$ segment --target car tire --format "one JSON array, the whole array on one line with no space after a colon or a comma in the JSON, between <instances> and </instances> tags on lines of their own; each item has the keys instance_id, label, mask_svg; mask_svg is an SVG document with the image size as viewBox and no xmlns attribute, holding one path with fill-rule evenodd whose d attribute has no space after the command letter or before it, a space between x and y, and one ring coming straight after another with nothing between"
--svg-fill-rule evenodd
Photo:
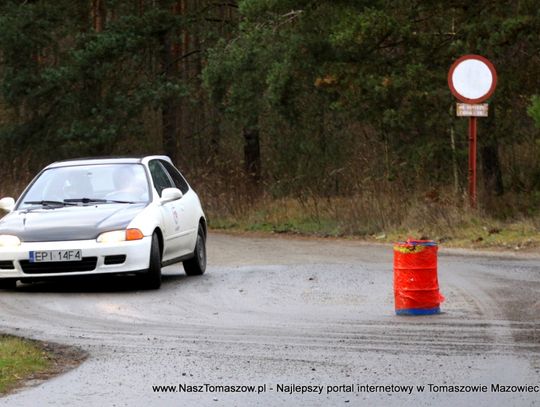
<instances>
[{"instance_id":1,"label":"car tire","mask_svg":"<svg viewBox=\"0 0 540 407\"><path fill-rule=\"evenodd\" d=\"M17 280L15 279L7 279L3 278L5 279L0 279L0 289L15 289Z\"/></svg>"},{"instance_id":2,"label":"car tire","mask_svg":"<svg viewBox=\"0 0 540 407\"><path fill-rule=\"evenodd\" d=\"M183 266L186 274L189 276L200 275L204 274L206 267L206 237L202 225L199 225L197 236L196 244L192 258L183 262Z\"/></svg>"},{"instance_id":3,"label":"car tire","mask_svg":"<svg viewBox=\"0 0 540 407\"><path fill-rule=\"evenodd\" d=\"M145 273L141 277L141 285L143 289L151 290L160 288L162 280L161 265L161 253L160 249L158 236L154 233L152 237L152 242L150 252L150 256L149 267Z\"/></svg>"}]
</instances>

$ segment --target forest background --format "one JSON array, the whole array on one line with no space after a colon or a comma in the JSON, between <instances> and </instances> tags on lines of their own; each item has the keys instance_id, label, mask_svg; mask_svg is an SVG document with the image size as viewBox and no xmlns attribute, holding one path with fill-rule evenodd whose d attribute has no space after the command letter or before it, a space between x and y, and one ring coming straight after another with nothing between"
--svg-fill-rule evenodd
<instances>
[{"instance_id":1,"label":"forest background","mask_svg":"<svg viewBox=\"0 0 540 407\"><path fill-rule=\"evenodd\" d=\"M492 245L516 249L540 247L540 75L540 10L535 0L506 1L211 0L2 0L0 7L0 196L18 196L26 184L45 164L61 159L86 156L168 154L200 195L212 228L305 233L326 236L356 236L383 241L412 236L433 238L450 245ZM467 197L467 120L455 116L455 101L446 84L448 68L459 56L474 53L490 58L498 72L499 84L490 102L488 118L479 119L479 207L471 210Z\"/></svg>"}]
</instances>

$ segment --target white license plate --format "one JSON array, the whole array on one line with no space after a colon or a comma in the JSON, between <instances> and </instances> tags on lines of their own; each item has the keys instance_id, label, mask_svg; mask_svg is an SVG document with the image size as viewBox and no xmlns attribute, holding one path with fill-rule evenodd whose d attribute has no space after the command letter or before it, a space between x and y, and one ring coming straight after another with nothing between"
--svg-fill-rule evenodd
<instances>
[{"instance_id":1,"label":"white license plate","mask_svg":"<svg viewBox=\"0 0 540 407\"><path fill-rule=\"evenodd\" d=\"M29 260L31 263L44 262L52 262L75 261L82 261L82 250L51 250L49 251L30 251L29 256Z\"/></svg>"}]
</instances>

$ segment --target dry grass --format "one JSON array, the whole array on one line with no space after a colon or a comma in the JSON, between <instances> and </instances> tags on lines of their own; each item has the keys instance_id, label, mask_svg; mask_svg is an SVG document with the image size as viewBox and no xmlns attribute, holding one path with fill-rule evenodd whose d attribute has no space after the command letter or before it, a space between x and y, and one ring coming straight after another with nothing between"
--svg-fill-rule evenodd
<instances>
[{"instance_id":1,"label":"dry grass","mask_svg":"<svg viewBox=\"0 0 540 407\"><path fill-rule=\"evenodd\" d=\"M415 199L407 199L396 197L392 199L372 193L367 193L360 196L323 198L309 197L273 199L267 196L255 201L247 202L232 198L213 203L207 206L210 227L215 229L260 231L279 233L292 233L323 236L353 236L369 240L386 241L395 241L410 237L434 239L448 246L461 247L498 247L516 249L540 247L540 216L502 220L489 217L481 210L470 210L462 198L425 194Z\"/></svg>"}]
</instances>

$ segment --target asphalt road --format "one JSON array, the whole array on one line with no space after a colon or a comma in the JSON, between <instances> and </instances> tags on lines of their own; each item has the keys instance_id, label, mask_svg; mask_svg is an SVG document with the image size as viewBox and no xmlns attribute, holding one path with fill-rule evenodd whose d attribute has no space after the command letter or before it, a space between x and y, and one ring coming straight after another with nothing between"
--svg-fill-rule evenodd
<instances>
[{"instance_id":1,"label":"asphalt road","mask_svg":"<svg viewBox=\"0 0 540 407\"><path fill-rule=\"evenodd\" d=\"M490 386L540 385L540 257L503 257L447 252L439 255L439 278L442 293L446 296L442 314L422 317L399 317L394 314L392 284L392 246L374 246L348 241L237 237L213 233L209 239L209 268L203 277L185 277L180 266L168 267L161 291L139 291L129 278L27 285L0 293L0 331L79 346L90 353L89 359L76 369L54 379L0 399L0 405L13 406L155 406L334 405L440 405L509 406L540 405L540 393L502 386L495 390ZM256 385L255 392L211 392L220 388L202 388L203 392L153 392L153 385L192 385L194 390L205 384L212 386ZM299 389L289 395L290 385L313 386ZM487 386L487 390L459 387L435 386Z\"/></svg>"}]
</instances>

